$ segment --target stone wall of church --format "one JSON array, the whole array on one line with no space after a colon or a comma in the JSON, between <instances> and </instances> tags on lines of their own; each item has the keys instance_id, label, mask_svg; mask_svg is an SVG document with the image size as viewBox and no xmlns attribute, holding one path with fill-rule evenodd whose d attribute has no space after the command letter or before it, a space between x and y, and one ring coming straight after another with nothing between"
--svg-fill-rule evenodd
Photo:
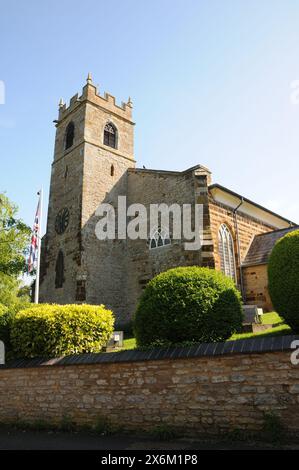
<instances>
[{"instance_id":1,"label":"stone wall of church","mask_svg":"<svg viewBox=\"0 0 299 470\"><path fill-rule=\"evenodd\" d=\"M128 300L128 318L134 313L137 302L148 281L157 274L170 268L178 266L201 265L201 258L199 250L191 251L185 250L184 245L184 239L172 239L172 232L170 233L171 239L171 244L160 247L154 249L150 249L150 229L148 225L148 240L128 240L126 247L126 263L128 276L126 296ZM136 203L140 203L144 204L149 215L150 204L159 204L164 203L168 205L175 203L180 205L187 204L192 204L192 214L194 214L195 194L195 176L192 171L184 173L175 172L142 170L129 170L128 175L128 204Z\"/></svg>"},{"instance_id":2,"label":"stone wall of church","mask_svg":"<svg viewBox=\"0 0 299 470\"><path fill-rule=\"evenodd\" d=\"M264 309L264 311L273 311L273 306L270 297L268 289L268 284L267 265L263 264L263 265L252 266L243 268L244 289L246 297L246 301L248 304L252 304Z\"/></svg>"},{"instance_id":3,"label":"stone wall of church","mask_svg":"<svg viewBox=\"0 0 299 470\"><path fill-rule=\"evenodd\" d=\"M125 196L127 191L127 171L129 161L123 159L104 156L105 151L88 145L86 149L83 196L83 216L82 239L83 251L81 273L82 280L86 279L86 302L94 304L104 304L115 312L118 317L123 317L127 311L126 302L126 292L127 272L125 248L127 240L99 240L96 235L96 227L100 218L95 213L100 203L108 203L115 209L116 221L117 217L118 196ZM115 170L112 177L111 173L111 164Z\"/></svg>"},{"instance_id":4,"label":"stone wall of church","mask_svg":"<svg viewBox=\"0 0 299 470\"><path fill-rule=\"evenodd\" d=\"M124 115L109 99L110 107L104 102L105 108L96 106L98 98L94 96L91 87L91 97L92 103L87 103L86 109L84 168L84 177L82 201L82 244L83 248L82 263L78 281L85 282L86 294L85 302L96 304L103 304L112 309L118 319L126 316L127 310L126 290L127 272L125 250L126 240L99 240L96 234L96 225L100 218L95 213L100 203L107 203L114 207L117 221L118 196L125 196L127 192L127 168L134 168L135 164L133 157L134 126L128 115ZM117 149L111 148L103 145L104 127L108 121L113 123L117 129Z\"/></svg>"},{"instance_id":5,"label":"stone wall of church","mask_svg":"<svg viewBox=\"0 0 299 470\"><path fill-rule=\"evenodd\" d=\"M103 97L99 96L95 87L88 81L80 98L76 94L71 100L69 106L60 106L56 135L54 159L51 181L47 233L44 241L43 258L43 268L40 301L63 303L84 302L96 304L104 303L118 315L127 312L125 291L127 274L124 251L124 242L116 240L99 241L95 233L96 224L98 220L94 213L100 204L105 202L117 207L117 195L127 195L127 169L135 166L133 154L134 148L134 138L131 105L125 104L118 106L113 97L107 94ZM55 220L58 213L62 208L68 208L70 215L70 222L64 233L58 235L55 231ZM55 288L55 264L60 249L64 253L64 282L61 288ZM103 141L105 124L111 121L117 129L116 148L107 147ZM65 132L69 122L73 122L75 127L74 142L69 149L65 150Z\"/></svg>"},{"instance_id":6,"label":"stone wall of church","mask_svg":"<svg viewBox=\"0 0 299 470\"><path fill-rule=\"evenodd\" d=\"M210 219L212 238L213 238L214 250L215 268L221 270L219 251L218 233L221 224L225 223L230 230L233 237L235 250L237 274L239 280L239 261L237 256L238 250L236 232L236 226L233 212L231 208L215 201L210 196L209 205ZM237 214L237 219L239 235L241 262L243 261L250 245L255 235L273 230L272 226L266 224L243 213L242 214L241 207Z\"/></svg>"},{"instance_id":7,"label":"stone wall of church","mask_svg":"<svg viewBox=\"0 0 299 470\"><path fill-rule=\"evenodd\" d=\"M60 119L56 127L54 158L52 165L46 234L44 238L42 253L42 263L40 291L40 302L73 303L76 297L76 282L77 272L81 264L81 230L83 177L84 159L84 142L85 112L83 104L72 99L69 109L62 114L60 109ZM62 288L55 288L56 262L60 249L64 256L64 282ZM64 233L58 234L55 229L55 225L57 214L66 207L69 212L69 224ZM72 121L75 128L73 146L65 150L65 137L67 126Z\"/></svg>"}]
</instances>

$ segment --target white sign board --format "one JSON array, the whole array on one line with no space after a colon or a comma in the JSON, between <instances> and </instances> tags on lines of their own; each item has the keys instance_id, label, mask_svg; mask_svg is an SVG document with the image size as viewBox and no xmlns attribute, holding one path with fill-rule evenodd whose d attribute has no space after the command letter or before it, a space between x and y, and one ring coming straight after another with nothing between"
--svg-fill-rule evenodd
<instances>
[{"instance_id":1,"label":"white sign board","mask_svg":"<svg viewBox=\"0 0 299 470\"><path fill-rule=\"evenodd\" d=\"M0 341L0 364L5 364L5 347L3 341Z\"/></svg>"}]
</instances>

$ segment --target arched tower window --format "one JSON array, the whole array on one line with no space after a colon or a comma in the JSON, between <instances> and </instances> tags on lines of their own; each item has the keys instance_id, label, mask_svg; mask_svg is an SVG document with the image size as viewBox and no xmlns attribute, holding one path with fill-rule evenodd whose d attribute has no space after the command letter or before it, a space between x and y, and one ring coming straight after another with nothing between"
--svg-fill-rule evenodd
<instances>
[{"instance_id":1,"label":"arched tower window","mask_svg":"<svg viewBox=\"0 0 299 470\"><path fill-rule=\"evenodd\" d=\"M109 122L105 125L104 132L104 145L106 145L110 147L115 148L117 147L117 130L115 126L110 122Z\"/></svg>"},{"instance_id":2,"label":"arched tower window","mask_svg":"<svg viewBox=\"0 0 299 470\"><path fill-rule=\"evenodd\" d=\"M153 249L171 244L171 241L168 234L167 234L165 230L158 228L153 233L150 239L149 249Z\"/></svg>"},{"instance_id":3,"label":"arched tower window","mask_svg":"<svg viewBox=\"0 0 299 470\"><path fill-rule=\"evenodd\" d=\"M55 271L55 288L62 288L65 280L64 275L64 256L62 250L60 250L57 257Z\"/></svg>"},{"instance_id":4,"label":"arched tower window","mask_svg":"<svg viewBox=\"0 0 299 470\"><path fill-rule=\"evenodd\" d=\"M74 139L75 131L75 127L73 122L70 122L67 127L66 129L65 138L65 150L71 147L72 147Z\"/></svg>"},{"instance_id":5,"label":"arched tower window","mask_svg":"<svg viewBox=\"0 0 299 470\"><path fill-rule=\"evenodd\" d=\"M236 274L235 261L233 239L231 233L226 225L222 224L220 227L218 234L219 250L220 259L221 263L221 271L226 275L230 277L236 282Z\"/></svg>"},{"instance_id":6,"label":"arched tower window","mask_svg":"<svg viewBox=\"0 0 299 470\"><path fill-rule=\"evenodd\" d=\"M110 170L110 174L113 178L114 174L114 170L115 172L114 166L112 163Z\"/></svg>"}]
</instances>

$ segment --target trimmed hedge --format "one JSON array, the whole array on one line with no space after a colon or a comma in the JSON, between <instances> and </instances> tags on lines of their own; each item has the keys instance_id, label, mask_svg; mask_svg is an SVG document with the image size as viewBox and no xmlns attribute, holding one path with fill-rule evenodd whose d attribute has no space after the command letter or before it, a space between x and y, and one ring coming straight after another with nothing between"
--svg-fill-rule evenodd
<instances>
[{"instance_id":1,"label":"trimmed hedge","mask_svg":"<svg viewBox=\"0 0 299 470\"><path fill-rule=\"evenodd\" d=\"M11 340L11 330L14 319L17 312L22 308L24 308L30 305L30 302L22 302L14 304L7 306L0 304L0 338L5 344L5 353L7 358L9 359L13 357L12 347Z\"/></svg>"},{"instance_id":2,"label":"trimmed hedge","mask_svg":"<svg viewBox=\"0 0 299 470\"><path fill-rule=\"evenodd\" d=\"M0 340L4 342L6 351L8 348L9 350L10 340L10 328L13 314L12 316L11 312L10 312L7 307L2 304L0 304Z\"/></svg>"},{"instance_id":3,"label":"trimmed hedge","mask_svg":"<svg viewBox=\"0 0 299 470\"><path fill-rule=\"evenodd\" d=\"M163 344L177 344L185 342L210 342L223 341L229 338L233 333L241 331L243 316L240 292L236 288L233 280L221 273L212 269L193 266L195 267L180 267L172 269L158 275L148 283L139 303L134 320L134 330L138 346L145 346Z\"/></svg>"},{"instance_id":4,"label":"trimmed hedge","mask_svg":"<svg viewBox=\"0 0 299 470\"><path fill-rule=\"evenodd\" d=\"M271 253L268 266L269 292L274 308L277 312L295 332L299 332L299 229L287 234L276 243Z\"/></svg>"},{"instance_id":5,"label":"trimmed hedge","mask_svg":"<svg viewBox=\"0 0 299 470\"><path fill-rule=\"evenodd\" d=\"M40 356L57 356L81 353L99 352L110 338L113 331L114 321L113 313L102 305L98 306L88 305L57 305L42 304L28 308L17 313L13 322L11 332L11 340L15 357L25 357L30 358Z\"/></svg>"},{"instance_id":6,"label":"trimmed hedge","mask_svg":"<svg viewBox=\"0 0 299 470\"><path fill-rule=\"evenodd\" d=\"M5 305L1 304L0 305L0 315L1 315L7 311L7 307Z\"/></svg>"}]
</instances>

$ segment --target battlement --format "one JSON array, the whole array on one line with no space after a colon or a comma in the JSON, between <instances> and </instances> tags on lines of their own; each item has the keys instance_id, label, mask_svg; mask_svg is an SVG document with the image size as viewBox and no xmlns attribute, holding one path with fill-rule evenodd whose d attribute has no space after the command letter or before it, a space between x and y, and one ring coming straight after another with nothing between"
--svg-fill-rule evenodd
<instances>
[{"instance_id":1,"label":"battlement","mask_svg":"<svg viewBox=\"0 0 299 470\"><path fill-rule=\"evenodd\" d=\"M89 102L118 116L128 121L132 121L132 111L133 105L130 97L127 102L121 102L120 106L116 102L116 98L112 95L106 92L101 96L99 92L97 87L93 84L92 79L89 73L86 81L87 81L86 85L83 87L81 96L77 93L71 98L68 106L61 99L59 105L59 121L63 120L67 116L77 108L81 103L85 102Z\"/></svg>"}]
</instances>

